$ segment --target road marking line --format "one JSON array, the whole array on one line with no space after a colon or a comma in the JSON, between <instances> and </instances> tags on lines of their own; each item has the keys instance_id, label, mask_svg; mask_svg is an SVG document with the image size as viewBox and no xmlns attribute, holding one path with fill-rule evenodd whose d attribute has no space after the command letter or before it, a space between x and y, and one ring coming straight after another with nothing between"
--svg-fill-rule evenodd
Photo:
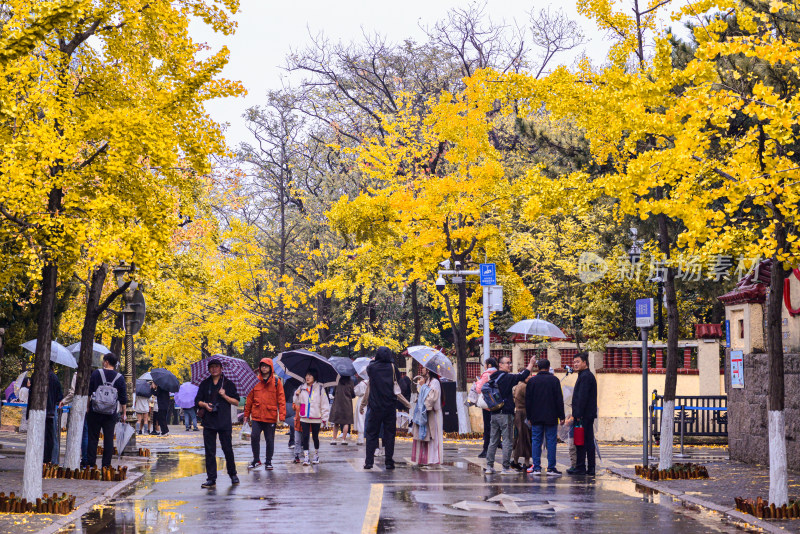
<instances>
[{"instance_id":1,"label":"road marking line","mask_svg":"<svg viewBox=\"0 0 800 534\"><path fill-rule=\"evenodd\" d=\"M381 509L384 489L384 484L372 484L371 489L370 496L361 531L362 534L373 534L377 532Z\"/></svg>"}]
</instances>

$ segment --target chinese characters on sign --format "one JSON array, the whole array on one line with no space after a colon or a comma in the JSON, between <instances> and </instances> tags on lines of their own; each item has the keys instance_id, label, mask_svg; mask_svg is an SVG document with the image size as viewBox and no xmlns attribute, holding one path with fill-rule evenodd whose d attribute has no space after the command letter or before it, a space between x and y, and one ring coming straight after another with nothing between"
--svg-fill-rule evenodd
<instances>
[{"instance_id":1,"label":"chinese characters on sign","mask_svg":"<svg viewBox=\"0 0 800 534\"><path fill-rule=\"evenodd\" d=\"M578 264L578 275L584 283L591 283L605 276L609 277L617 281L646 279L652 281L665 281L668 264L664 261L654 258L644 261L632 261L626 255L605 259L593 253L585 253L580 256ZM718 282L722 280L738 280L743 278L762 258L748 258L741 255L737 257L722 255L716 255L704 258L697 256L682 255L673 259L670 263L674 270L676 280L695 282L703 280Z\"/></svg>"},{"instance_id":2,"label":"chinese characters on sign","mask_svg":"<svg viewBox=\"0 0 800 534\"><path fill-rule=\"evenodd\" d=\"M743 351L739 350L735 351L731 351L731 357L730 362L731 370L731 386L734 388L744 388L743 363Z\"/></svg>"}]
</instances>

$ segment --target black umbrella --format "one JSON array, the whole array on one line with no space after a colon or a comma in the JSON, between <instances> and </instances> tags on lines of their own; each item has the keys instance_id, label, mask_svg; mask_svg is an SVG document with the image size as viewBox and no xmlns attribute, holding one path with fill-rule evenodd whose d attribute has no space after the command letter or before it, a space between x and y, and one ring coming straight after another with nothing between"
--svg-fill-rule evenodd
<instances>
[{"instance_id":1,"label":"black umbrella","mask_svg":"<svg viewBox=\"0 0 800 534\"><path fill-rule=\"evenodd\" d=\"M288 351L280 353L274 360L280 364L289 375L305 384L305 376L309 370L315 370L317 374L317 381L323 387L329 387L337 384L340 376L330 362L322 356L316 353L303 349Z\"/></svg>"},{"instance_id":2,"label":"black umbrella","mask_svg":"<svg viewBox=\"0 0 800 534\"><path fill-rule=\"evenodd\" d=\"M166 369L162 368L155 368L150 371L150 373L153 382L159 387L169 392L177 393L180 388L180 382L176 376Z\"/></svg>"},{"instance_id":3,"label":"black umbrella","mask_svg":"<svg viewBox=\"0 0 800 534\"><path fill-rule=\"evenodd\" d=\"M328 360L340 376L354 376L356 372L353 362L350 358L342 357L332 357Z\"/></svg>"}]
</instances>

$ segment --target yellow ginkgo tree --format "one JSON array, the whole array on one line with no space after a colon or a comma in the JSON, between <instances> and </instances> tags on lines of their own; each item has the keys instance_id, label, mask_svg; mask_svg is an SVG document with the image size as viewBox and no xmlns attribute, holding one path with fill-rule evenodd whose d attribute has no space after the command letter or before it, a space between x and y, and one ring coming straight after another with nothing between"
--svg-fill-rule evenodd
<instances>
[{"instance_id":1,"label":"yellow ginkgo tree","mask_svg":"<svg viewBox=\"0 0 800 534\"><path fill-rule=\"evenodd\" d=\"M54 301L59 270L71 270L81 258L91 267L121 260L140 262L144 270L154 272L168 244L171 230L191 208L192 200L198 192L197 176L209 171L209 155L221 150L221 130L203 110L204 100L240 93L240 86L217 78L228 57L225 48L204 60L188 33L190 17L200 17L215 29L229 33L234 29L228 13L237 9L237 1L153 3L139 2L41 2L14 0L6 3L8 17L0 31L0 48L6 51L0 63L0 112L4 115L0 133L0 178L3 184L0 200L0 232L20 249L19 258L8 267L40 280L39 291L41 298L25 466L23 497L31 501L41 496L41 467L48 365Z\"/></svg>"}]
</instances>

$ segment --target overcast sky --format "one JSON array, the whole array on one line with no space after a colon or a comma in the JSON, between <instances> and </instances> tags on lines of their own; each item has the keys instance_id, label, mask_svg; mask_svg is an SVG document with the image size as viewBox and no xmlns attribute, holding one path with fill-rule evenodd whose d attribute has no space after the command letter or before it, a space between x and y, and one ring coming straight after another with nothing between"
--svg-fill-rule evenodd
<instances>
[{"instance_id":1,"label":"overcast sky","mask_svg":"<svg viewBox=\"0 0 800 534\"><path fill-rule=\"evenodd\" d=\"M404 0L394 3L371 0L306 0L299 2L278 2L263 0L241 0L241 11L236 16L238 27L235 35L227 37L208 31L201 25L192 25L192 33L197 41L207 42L215 51L226 45L231 53L229 62L223 74L227 78L241 81L249 93L245 97L223 99L207 103L207 108L217 122L230 124L226 134L229 145L234 146L249 139L242 115L247 108L264 103L267 90L280 88L285 81L284 59L291 49L303 48L309 41L309 35L323 31L331 40L347 42L360 39L364 30L368 33L378 32L397 42L409 37L419 41L425 40L420 25L430 25L443 18L450 8L468 6L465 0ZM559 2L512 0L487 0L487 11L494 20L526 22L531 9L538 10L548 6L559 7ZM571 2L563 8L570 16L581 24L588 41L576 54L585 53L600 63L607 48L602 35L590 31L591 25L577 14ZM574 57L564 56L555 60L571 64Z\"/></svg>"}]
</instances>

